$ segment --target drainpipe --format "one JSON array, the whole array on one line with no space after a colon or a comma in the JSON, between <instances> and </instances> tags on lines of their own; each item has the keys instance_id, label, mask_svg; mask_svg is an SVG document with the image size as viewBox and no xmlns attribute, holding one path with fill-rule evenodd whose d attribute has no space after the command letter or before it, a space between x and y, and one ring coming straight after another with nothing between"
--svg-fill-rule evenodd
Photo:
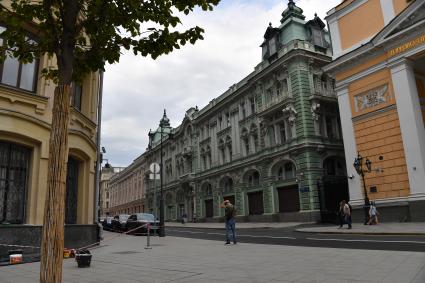
<instances>
[{"instance_id":1,"label":"drainpipe","mask_svg":"<svg viewBox=\"0 0 425 283\"><path fill-rule=\"evenodd\" d=\"M93 214L94 219L94 223L98 223L100 208L100 180L101 174L100 174L102 159L100 152L101 130L102 105L103 87L103 81L104 73L101 69L99 72L99 81L98 98L97 121L97 126L96 149L96 154L97 158L96 162L95 181L95 191L94 216Z\"/></svg>"}]
</instances>

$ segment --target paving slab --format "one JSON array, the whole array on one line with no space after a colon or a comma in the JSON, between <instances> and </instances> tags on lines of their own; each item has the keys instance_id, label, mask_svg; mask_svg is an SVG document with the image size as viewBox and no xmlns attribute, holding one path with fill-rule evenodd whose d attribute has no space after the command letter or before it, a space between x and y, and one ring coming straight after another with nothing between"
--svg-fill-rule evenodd
<instances>
[{"instance_id":1,"label":"paving slab","mask_svg":"<svg viewBox=\"0 0 425 283\"><path fill-rule=\"evenodd\" d=\"M178 282L215 282L243 283L274 282L364 282L406 282L425 282L425 254L417 252L359 250L303 247L241 243L236 245L224 246L222 242L206 240L171 237L152 237L152 249L145 249L146 237L122 235L118 237L114 233L104 232L105 240L102 245L92 250L93 258L90 268L78 268L74 259L65 259L63 267L63 282L151 282L155 283ZM0 267L0 282L26 283L38 281L39 263L26 264Z\"/></svg>"}]
</instances>

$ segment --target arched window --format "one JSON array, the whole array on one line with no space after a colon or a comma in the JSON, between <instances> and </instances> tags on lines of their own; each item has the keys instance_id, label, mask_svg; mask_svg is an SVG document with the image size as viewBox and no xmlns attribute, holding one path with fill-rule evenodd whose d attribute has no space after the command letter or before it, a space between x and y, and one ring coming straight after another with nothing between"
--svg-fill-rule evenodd
<instances>
[{"instance_id":1,"label":"arched window","mask_svg":"<svg viewBox=\"0 0 425 283\"><path fill-rule=\"evenodd\" d=\"M258 186L259 184L259 182L260 176L258 171L253 171L255 172L251 172L253 173L249 175L248 180L248 185L251 186Z\"/></svg>"}]
</instances>

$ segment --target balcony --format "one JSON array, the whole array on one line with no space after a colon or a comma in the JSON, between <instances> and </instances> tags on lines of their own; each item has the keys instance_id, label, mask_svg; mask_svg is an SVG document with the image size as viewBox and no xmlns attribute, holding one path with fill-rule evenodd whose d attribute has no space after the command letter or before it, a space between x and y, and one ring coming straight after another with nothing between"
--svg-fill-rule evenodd
<instances>
[{"instance_id":1,"label":"balcony","mask_svg":"<svg viewBox=\"0 0 425 283\"><path fill-rule=\"evenodd\" d=\"M314 86L314 92L313 90L314 95L331 98L336 98L336 93L334 89L329 83L323 82L316 82Z\"/></svg>"},{"instance_id":2,"label":"balcony","mask_svg":"<svg viewBox=\"0 0 425 283\"><path fill-rule=\"evenodd\" d=\"M288 92L286 93L284 93L278 96L277 95L273 95L273 96L268 98L258 110L258 113L266 112L267 111L275 108L275 106L280 105L282 105L287 102L291 100L292 100L292 94Z\"/></svg>"}]
</instances>

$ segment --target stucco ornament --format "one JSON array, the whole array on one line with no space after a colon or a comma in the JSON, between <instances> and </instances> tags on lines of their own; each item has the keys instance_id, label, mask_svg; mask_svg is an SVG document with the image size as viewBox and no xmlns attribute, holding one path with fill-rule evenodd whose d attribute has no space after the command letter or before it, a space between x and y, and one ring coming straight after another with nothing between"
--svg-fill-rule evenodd
<instances>
[{"instance_id":1,"label":"stucco ornament","mask_svg":"<svg viewBox=\"0 0 425 283\"><path fill-rule=\"evenodd\" d=\"M313 120L318 121L320 116L319 112L320 106L320 104L316 102L313 102L311 108L311 109Z\"/></svg>"},{"instance_id":2,"label":"stucco ornament","mask_svg":"<svg viewBox=\"0 0 425 283\"><path fill-rule=\"evenodd\" d=\"M355 96L355 108L356 112L357 112L380 105L388 102L389 98L388 84L387 84L380 86L359 95Z\"/></svg>"},{"instance_id":3,"label":"stucco ornament","mask_svg":"<svg viewBox=\"0 0 425 283\"><path fill-rule=\"evenodd\" d=\"M297 113L297 112L292 104L287 105L282 111L285 114L283 115L288 115L288 121L291 126L295 124Z\"/></svg>"}]
</instances>

